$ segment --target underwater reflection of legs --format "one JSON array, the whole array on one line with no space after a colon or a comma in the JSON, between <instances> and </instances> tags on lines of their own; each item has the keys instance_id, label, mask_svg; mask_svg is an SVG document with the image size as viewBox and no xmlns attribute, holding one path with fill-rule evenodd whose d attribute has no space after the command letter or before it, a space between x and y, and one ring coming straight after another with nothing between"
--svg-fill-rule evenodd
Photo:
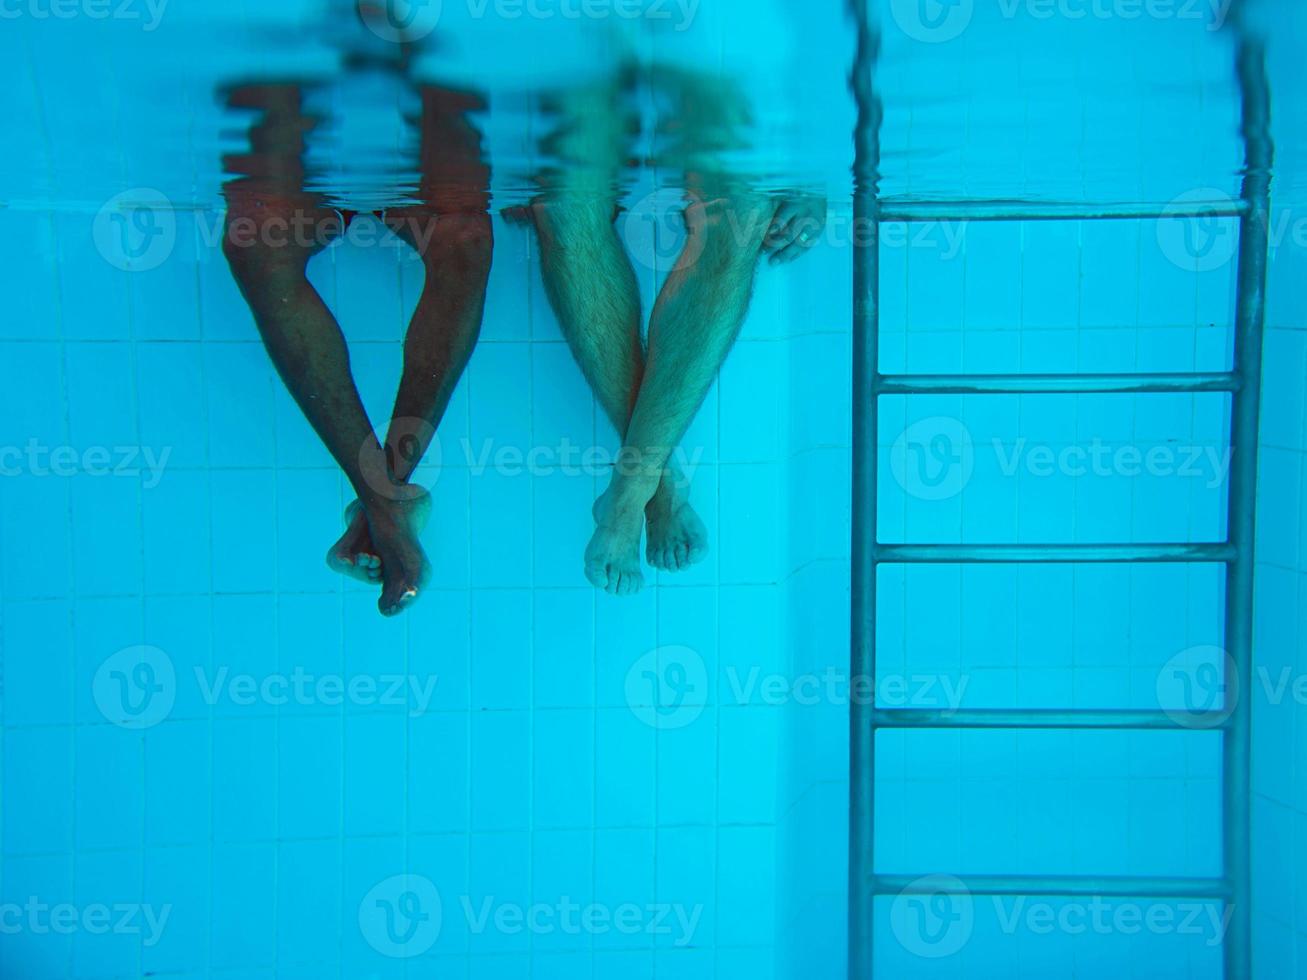
<instances>
[{"instance_id":1,"label":"underwater reflection of legs","mask_svg":"<svg viewBox=\"0 0 1307 980\"><path fill-rule=\"evenodd\" d=\"M422 255L428 278L405 343L405 372L396 401L395 416L384 444L378 441L354 384L345 340L333 316L307 278L307 262L342 232L345 222L320 196L304 191L304 138L315 122L304 111L301 89L291 84L238 88L231 97L232 106L262 110L250 132L252 153L228 160L229 169L244 175L225 185L228 209L223 251L253 313L268 353L287 387L359 496L347 512L348 529L327 556L332 568L383 585L379 608L386 615L396 614L417 596L428 578L429 565L418 538L430 504L426 491L409 483L476 340L490 259L490 237L482 194L480 212L444 214L443 207L457 195L450 189L426 199L429 203L387 215L388 220ZM445 129L423 112L424 169L432 162L428 151Z\"/></svg>"},{"instance_id":2,"label":"underwater reflection of legs","mask_svg":"<svg viewBox=\"0 0 1307 980\"><path fill-rule=\"evenodd\" d=\"M559 126L546 147L562 166L542 181L544 188L530 209L541 245L542 272L547 295L575 358L619 436L625 436L645 373L645 352L641 334L641 309L635 273L614 226L618 173L625 162L632 125L623 104L625 90L619 82L569 93L558 101ZM625 550L596 564L587 555L586 576L595 585L613 594L632 594L644 585L639 556L639 537L647 517L649 563L674 572L701 561L707 550L707 531L688 501L688 480L669 460Z\"/></svg>"}]
</instances>

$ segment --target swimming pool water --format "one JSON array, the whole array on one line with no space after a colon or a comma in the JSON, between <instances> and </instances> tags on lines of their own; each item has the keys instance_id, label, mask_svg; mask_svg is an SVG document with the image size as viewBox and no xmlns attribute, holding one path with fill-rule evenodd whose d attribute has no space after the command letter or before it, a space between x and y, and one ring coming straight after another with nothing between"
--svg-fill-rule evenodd
<instances>
[{"instance_id":1,"label":"swimming pool water","mask_svg":"<svg viewBox=\"0 0 1307 980\"><path fill-rule=\"evenodd\" d=\"M337 576L321 561L353 493L279 381L221 252L223 155L241 152L249 119L224 108L214 91L240 78L334 78L339 18L316 2L64 6L26 1L2 5L4 155L0 155L0 644L0 976L19 978L834 978L848 975L849 706L870 692L887 709L1187 709L1222 686L1223 570L1208 564L886 565L878 574L875 682L849 676L854 267L852 25L843 8L756 8L711 0L629 43L616 5L552 6L554 18L447 0L421 73L477 87L489 106L475 116L493 173L495 249L481 338L418 477L433 493L430 589L398 619L377 616L375 588ZM957 210L1152 206L1238 198L1243 157L1230 11L1190 5L884 2L871 5L879 33L879 369L894 375L1227 371L1235 325L1236 219L977 220ZM737 74L756 115L730 160L770 190L802 186L826 193L831 213L819 244L795 265L761 269L739 341L681 447L712 547L705 563L618 599L587 585L579 560L616 441L570 354L543 288L537 239L497 213L535 193L552 97L631 55L681 59ZM886 731L877 736L873 847L879 874L948 874L974 886L962 904L888 895L875 903L876 977L1221 977L1225 906L1216 901L984 895L990 874L1205 877L1221 874L1220 733L1183 728L1168 732ZM889 396L879 407L878 526L884 544L1222 541L1229 476L1228 393ZM1300 9L1247 3L1244 27L1265 37L1276 150L1259 452L1256 595L1252 711L1252 977L1293 978L1307 972L1307 696L1307 529L1301 497L1307 446L1307 323ZM367 216L308 271L342 325L368 415L387 416L423 267ZM656 164L669 109L646 91L617 225L649 309L681 246L679 177ZM362 118L372 94L326 90L342 124L318 144L341 191L387 196L413 153L396 115ZM939 220L895 219L933 202Z\"/></svg>"}]
</instances>

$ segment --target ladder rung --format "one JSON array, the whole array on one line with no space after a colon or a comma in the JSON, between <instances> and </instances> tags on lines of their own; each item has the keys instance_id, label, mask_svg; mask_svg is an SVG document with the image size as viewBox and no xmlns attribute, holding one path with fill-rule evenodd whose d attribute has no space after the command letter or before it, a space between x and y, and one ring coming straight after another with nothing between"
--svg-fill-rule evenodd
<instances>
[{"instance_id":1,"label":"ladder rung","mask_svg":"<svg viewBox=\"0 0 1307 980\"><path fill-rule=\"evenodd\" d=\"M1134 374L952 375L903 375L883 376L872 384L874 394L968 394L987 393L1010 394L1035 393L1101 393L1232 392L1239 388L1238 376L1230 372L1205 373Z\"/></svg>"},{"instance_id":2,"label":"ladder rung","mask_svg":"<svg viewBox=\"0 0 1307 980\"><path fill-rule=\"evenodd\" d=\"M982 544L876 544L872 560L880 564L1032 563L1230 562L1236 557L1237 551L1230 543L1184 543L1180 544L1070 544L1036 545Z\"/></svg>"},{"instance_id":3,"label":"ladder rung","mask_svg":"<svg viewBox=\"0 0 1307 980\"><path fill-rule=\"evenodd\" d=\"M1231 893L1230 884L1223 878L1163 877L1004 875L926 875L876 874L872 881L873 893L880 895L915 894L969 894L1049 897L1056 896L1089 896L1228 899ZM953 881L960 882L961 888L952 885Z\"/></svg>"},{"instance_id":4,"label":"ladder rung","mask_svg":"<svg viewBox=\"0 0 1307 980\"><path fill-rule=\"evenodd\" d=\"M952 711L940 709L874 708L871 725L875 729L1073 729L1096 730L1216 730L1226 727L1230 714L1224 711L1187 712L1182 716L1173 716L1162 710L1146 709L968 709Z\"/></svg>"},{"instance_id":5,"label":"ladder rung","mask_svg":"<svg viewBox=\"0 0 1307 980\"><path fill-rule=\"evenodd\" d=\"M1114 204L1052 203L1009 201L907 202L898 203L881 201L876 214L881 222L892 222L1008 220L1015 221L1048 220L1094 220L1101 219L1152 220L1202 216L1237 217L1246 212L1247 206L1243 200L1223 199L1210 201L1178 202L1163 205L1138 203Z\"/></svg>"}]
</instances>

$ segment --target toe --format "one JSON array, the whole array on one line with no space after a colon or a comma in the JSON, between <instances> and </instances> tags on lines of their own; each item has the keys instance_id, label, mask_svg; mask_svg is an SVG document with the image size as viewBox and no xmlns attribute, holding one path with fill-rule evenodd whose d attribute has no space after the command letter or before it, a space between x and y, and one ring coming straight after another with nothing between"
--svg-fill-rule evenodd
<instances>
[{"instance_id":1,"label":"toe","mask_svg":"<svg viewBox=\"0 0 1307 980\"><path fill-rule=\"evenodd\" d=\"M379 607L382 614L389 617L397 616L416 600L418 596L418 589L412 586L402 586L397 588L387 588L379 601Z\"/></svg>"},{"instance_id":2,"label":"toe","mask_svg":"<svg viewBox=\"0 0 1307 980\"><path fill-rule=\"evenodd\" d=\"M360 566L351 554L333 549L326 555L326 563L331 570L341 575L363 581L369 581L369 574L368 570Z\"/></svg>"},{"instance_id":3,"label":"toe","mask_svg":"<svg viewBox=\"0 0 1307 980\"><path fill-rule=\"evenodd\" d=\"M608 588L608 572L606 567L601 564L586 563L584 570L585 577L594 587L607 590Z\"/></svg>"}]
</instances>

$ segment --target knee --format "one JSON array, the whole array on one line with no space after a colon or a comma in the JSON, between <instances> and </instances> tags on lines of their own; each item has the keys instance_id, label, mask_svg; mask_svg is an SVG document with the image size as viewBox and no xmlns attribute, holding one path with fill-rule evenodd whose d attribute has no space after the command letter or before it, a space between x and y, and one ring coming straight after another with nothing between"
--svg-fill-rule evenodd
<instances>
[{"instance_id":1,"label":"knee","mask_svg":"<svg viewBox=\"0 0 1307 980\"><path fill-rule=\"evenodd\" d=\"M700 269L716 274L728 274L738 269L751 268L759 255L773 214L763 203L752 199L720 198L708 201L695 201L686 208L685 219L688 241L685 255Z\"/></svg>"},{"instance_id":2,"label":"knee","mask_svg":"<svg viewBox=\"0 0 1307 980\"><path fill-rule=\"evenodd\" d=\"M441 214L434 223L434 234L426 248L420 249L425 259L443 264L453 262L470 274L488 275L494 247L492 223L489 215L484 213Z\"/></svg>"},{"instance_id":3,"label":"knee","mask_svg":"<svg viewBox=\"0 0 1307 980\"><path fill-rule=\"evenodd\" d=\"M246 199L232 194L229 199L222 240L222 252L237 277L249 277L278 270L303 270L311 256L324 248L341 233L341 218L330 209L297 207L291 202Z\"/></svg>"},{"instance_id":4,"label":"knee","mask_svg":"<svg viewBox=\"0 0 1307 980\"><path fill-rule=\"evenodd\" d=\"M440 223L444 228L444 236L456 247L476 254L489 255L493 248L493 232L491 220L488 214L482 213L443 215Z\"/></svg>"}]
</instances>

